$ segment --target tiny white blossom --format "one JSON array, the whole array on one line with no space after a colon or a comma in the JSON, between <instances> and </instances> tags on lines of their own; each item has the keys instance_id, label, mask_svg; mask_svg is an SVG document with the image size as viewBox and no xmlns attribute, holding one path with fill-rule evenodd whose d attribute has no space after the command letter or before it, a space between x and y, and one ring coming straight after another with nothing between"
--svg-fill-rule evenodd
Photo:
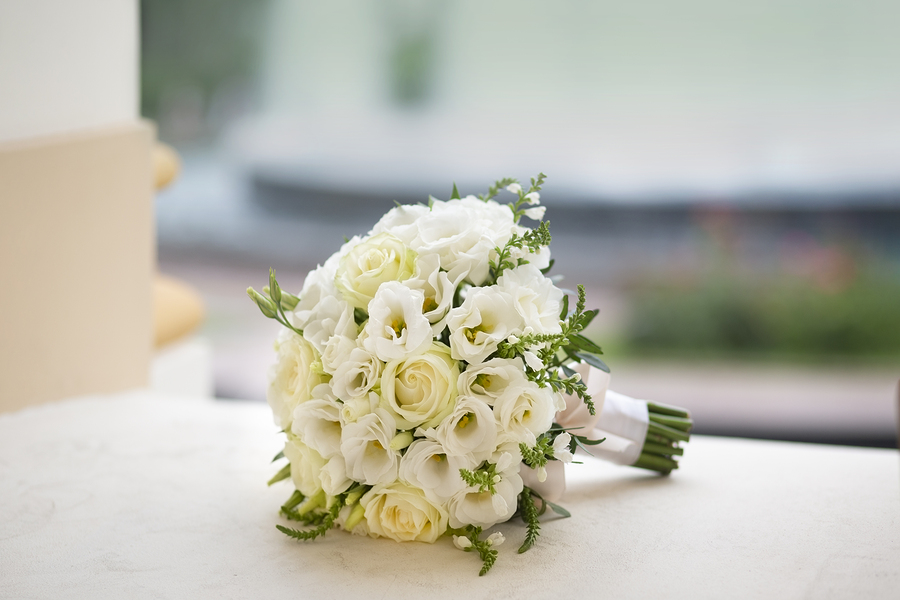
<instances>
[{"instance_id":1,"label":"tiny white blossom","mask_svg":"<svg viewBox=\"0 0 900 600\"><path fill-rule=\"evenodd\" d=\"M537 476L538 482L542 483L546 481L547 477L547 473L546 468L545 466L540 466L537 470Z\"/></svg>"},{"instance_id":2,"label":"tiny white blossom","mask_svg":"<svg viewBox=\"0 0 900 600\"><path fill-rule=\"evenodd\" d=\"M518 343L519 339L516 335L512 334L510 334L507 339L507 340L510 344L514 344Z\"/></svg>"},{"instance_id":3,"label":"tiny white blossom","mask_svg":"<svg viewBox=\"0 0 900 600\"><path fill-rule=\"evenodd\" d=\"M537 221L541 221L544 217L546 210L546 206L539 206L532 208L524 210L524 215L530 219Z\"/></svg>"},{"instance_id":4,"label":"tiny white blossom","mask_svg":"<svg viewBox=\"0 0 900 600\"><path fill-rule=\"evenodd\" d=\"M467 537L454 535L453 538L453 542L456 547L461 550L465 550L471 547L472 543Z\"/></svg>"},{"instance_id":5,"label":"tiny white blossom","mask_svg":"<svg viewBox=\"0 0 900 600\"><path fill-rule=\"evenodd\" d=\"M534 205L539 204L540 200L540 194L537 192L531 192L525 196L525 200L526 199L530 205Z\"/></svg>"},{"instance_id":6,"label":"tiny white blossom","mask_svg":"<svg viewBox=\"0 0 900 600\"><path fill-rule=\"evenodd\" d=\"M505 541L505 536L500 532L496 532L489 535L486 541L489 546L496 547L502 545Z\"/></svg>"},{"instance_id":7,"label":"tiny white blossom","mask_svg":"<svg viewBox=\"0 0 900 600\"><path fill-rule=\"evenodd\" d=\"M565 432L556 437L553 444L553 454L555 458L563 462L568 463L574 459L569 447L571 440L571 434Z\"/></svg>"},{"instance_id":8,"label":"tiny white blossom","mask_svg":"<svg viewBox=\"0 0 900 600\"><path fill-rule=\"evenodd\" d=\"M517 194L521 193L522 189L521 185L517 183L513 183L506 187L506 190L512 193Z\"/></svg>"},{"instance_id":9,"label":"tiny white blossom","mask_svg":"<svg viewBox=\"0 0 900 600\"><path fill-rule=\"evenodd\" d=\"M536 354L529 350L524 352L523 356L526 364L534 371L539 371L544 368L544 364Z\"/></svg>"}]
</instances>

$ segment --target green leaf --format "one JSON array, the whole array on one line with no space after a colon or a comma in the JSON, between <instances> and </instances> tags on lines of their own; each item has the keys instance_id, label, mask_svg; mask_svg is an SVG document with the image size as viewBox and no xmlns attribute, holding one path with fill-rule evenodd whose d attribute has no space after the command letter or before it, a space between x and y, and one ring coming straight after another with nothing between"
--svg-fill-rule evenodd
<instances>
[{"instance_id":1,"label":"green leaf","mask_svg":"<svg viewBox=\"0 0 900 600\"><path fill-rule=\"evenodd\" d=\"M565 320L568 315L569 305L569 300L568 295L563 295L562 306L560 314L560 320Z\"/></svg>"},{"instance_id":2,"label":"green leaf","mask_svg":"<svg viewBox=\"0 0 900 600\"><path fill-rule=\"evenodd\" d=\"M580 334L574 334L567 337L570 345L574 346L580 350L595 354L601 354L603 353L601 348L591 340Z\"/></svg>"},{"instance_id":3,"label":"green leaf","mask_svg":"<svg viewBox=\"0 0 900 600\"><path fill-rule=\"evenodd\" d=\"M607 373L610 373L610 369L596 354L588 352L577 352L573 354L578 358L592 366L593 366Z\"/></svg>"},{"instance_id":4,"label":"green leaf","mask_svg":"<svg viewBox=\"0 0 900 600\"><path fill-rule=\"evenodd\" d=\"M454 181L452 192L450 198L451 200L456 199L460 199L460 195L457 188L457 187Z\"/></svg>"},{"instance_id":5,"label":"green leaf","mask_svg":"<svg viewBox=\"0 0 900 600\"><path fill-rule=\"evenodd\" d=\"M561 506L551 502L545 500L545 503L556 513L566 518L571 517L571 513L568 510Z\"/></svg>"},{"instance_id":6,"label":"green leaf","mask_svg":"<svg viewBox=\"0 0 900 600\"><path fill-rule=\"evenodd\" d=\"M282 458L284 458L284 454L283 451L280 451L279 453L275 455L271 462L273 463Z\"/></svg>"},{"instance_id":7,"label":"green leaf","mask_svg":"<svg viewBox=\"0 0 900 600\"><path fill-rule=\"evenodd\" d=\"M291 466L289 462L274 476L267 482L267 485L270 486L291 476Z\"/></svg>"},{"instance_id":8,"label":"green leaf","mask_svg":"<svg viewBox=\"0 0 900 600\"><path fill-rule=\"evenodd\" d=\"M599 313L599 309L594 309L583 312L582 328L586 328Z\"/></svg>"}]
</instances>

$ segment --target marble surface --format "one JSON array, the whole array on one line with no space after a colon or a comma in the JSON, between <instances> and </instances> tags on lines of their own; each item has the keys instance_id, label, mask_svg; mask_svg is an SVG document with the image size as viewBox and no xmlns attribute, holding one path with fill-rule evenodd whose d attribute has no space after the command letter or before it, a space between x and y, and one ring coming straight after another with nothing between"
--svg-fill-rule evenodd
<instances>
[{"instance_id":1,"label":"marble surface","mask_svg":"<svg viewBox=\"0 0 900 600\"><path fill-rule=\"evenodd\" d=\"M537 546L524 555L515 554L525 528L516 522L499 527L508 539L492 572L479 578L477 556L456 550L447 539L431 545L362 538L337 531L314 543L296 543L275 530L278 506L291 493L286 485L264 486L275 470L269 462L281 445L267 407L258 403L215 401L143 390L114 396L75 399L0 416L0 597L7 598L410 598L523 598L597 597L616 598L895 598L900 585L900 462L896 451L697 437L690 442L680 471L666 478L589 459L570 468L568 491L561 502L574 514L570 519L547 519Z\"/></svg>"}]
</instances>

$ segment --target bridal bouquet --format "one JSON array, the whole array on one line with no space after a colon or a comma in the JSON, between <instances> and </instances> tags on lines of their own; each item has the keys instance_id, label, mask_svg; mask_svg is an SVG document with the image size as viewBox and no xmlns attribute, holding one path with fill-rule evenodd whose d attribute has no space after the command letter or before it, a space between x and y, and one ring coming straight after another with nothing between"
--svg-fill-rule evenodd
<instances>
[{"instance_id":1,"label":"bridal bouquet","mask_svg":"<svg viewBox=\"0 0 900 600\"><path fill-rule=\"evenodd\" d=\"M539 534L539 518L548 508L566 517L569 513L554 503L564 488L562 468L580 447L617 462L667 473L676 467L680 441L687 441L691 424L687 412L607 393L608 369L599 357L601 349L581 333L599 311L586 309L584 287L566 294L548 277L550 233L540 201L543 173L526 190L512 178L496 182L484 196L460 198L455 186L449 201L430 199L426 205L398 205L383 216L367 235L353 238L307 277L298 297L281 289L272 270L267 288L247 291L264 315L281 323L267 397L276 423L288 438L277 458L289 461L269 483L290 479L295 489L281 509L282 516L305 527L277 529L295 539L312 540L336 526L353 533L404 541L434 542L447 535L459 549L479 553L483 576L495 562L504 535L484 531L517 515L528 525L520 553L532 547ZM504 190L513 196L507 205L493 200ZM538 224L532 229L519 223L523 216Z\"/></svg>"}]
</instances>

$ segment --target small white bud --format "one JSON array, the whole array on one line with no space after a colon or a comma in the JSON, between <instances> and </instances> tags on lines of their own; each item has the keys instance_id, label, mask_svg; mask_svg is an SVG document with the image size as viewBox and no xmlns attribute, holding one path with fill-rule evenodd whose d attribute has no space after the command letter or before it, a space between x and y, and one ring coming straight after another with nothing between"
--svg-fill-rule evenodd
<instances>
[{"instance_id":1,"label":"small white bud","mask_svg":"<svg viewBox=\"0 0 900 600\"><path fill-rule=\"evenodd\" d=\"M522 189L520 184L516 183L512 183L506 187L506 190L512 193L517 194L521 193Z\"/></svg>"},{"instance_id":2,"label":"small white bud","mask_svg":"<svg viewBox=\"0 0 900 600\"><path fill-rule=\"evenodd\" d=\"M546 210L546 206L539 206L537 207L528 209L524 211L524 215L530 219L537 221L543 220Z\"/></svg>"},{"instance_id":3,"label":"small white bud","mask_svg":"<svg viewBox=\"0 0 900 600\"><path fill-rule=\"evenodd\" d=\"M515 335L514 334L510 334L507 339L507 341L511 344L515 344L519 342L519 338Z\"/></svg>"},{"instance_id":4,"label":"small white bud","mask_svg":"<svg viewBox=\"0 0 900 600\"><path fill-rule=\"evenodd\" d=\"M537 192L531 192L525 196L525 200L526 199L530 205L534 205L539 204L540 200L540 194Z\"/></svg>"},{"instance_id":5,"label":"small white bud","mask_svg":"<svg viewBox=\"0 0 900 600\"><path fill-rule=\"evenodd\" d=\"M500 532L496 532L489 535L486 541L490 546L496 547L502 545L505 541L505 536Z\"/></svg>"},{"instance_id":6,"label":"small white bud","mask_svg":"<svg viewBox=\"0 0 900 600\"><path fill-rule=\"evenodd\" d=\"M456 547L461 550L465 550L471 547L472 543L467 537L454 535L453 538L453 542Z\"/></svg>"},{"instance_id":7,"label":"small white bud","mask_svg":"<svg viewBox=\"0 0 900 600\"><path fill-rule=\"evenodd\" d=\"M544 466L540 466L537 470L537 477L538 481L542 483L546 481L547 477L547 474L546 469Z\"/></svg>"}]
</instances>

